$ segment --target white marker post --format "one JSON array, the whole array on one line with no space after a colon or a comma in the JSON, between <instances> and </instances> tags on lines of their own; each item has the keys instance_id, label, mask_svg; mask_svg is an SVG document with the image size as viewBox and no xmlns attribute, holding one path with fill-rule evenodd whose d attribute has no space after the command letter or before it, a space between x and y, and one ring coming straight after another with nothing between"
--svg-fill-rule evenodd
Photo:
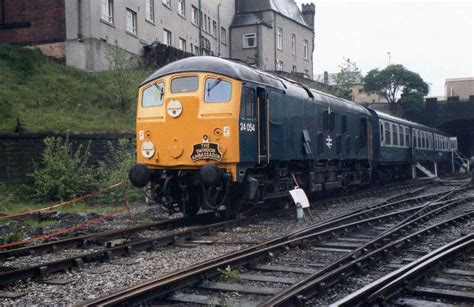
<instances>
[{"instance_id":1,"label":"white marker post","mask_svg":"<svg viewBox=\"0 0 474 307\"><path fill-rule=\"evenodd\" d=\"M295 182L296 186L294 189L289 191L290 194L295 204L296 208L296 214L297 220L301 220L305 217L304 213L304 209L307 209L308 212L312 219L312 217L311 212L309 208L310 208L310 204L306 194L305 194L304 190L300 188L297 181L295 177L292 173L292 176Z\"/></svg>"}]
</instances>

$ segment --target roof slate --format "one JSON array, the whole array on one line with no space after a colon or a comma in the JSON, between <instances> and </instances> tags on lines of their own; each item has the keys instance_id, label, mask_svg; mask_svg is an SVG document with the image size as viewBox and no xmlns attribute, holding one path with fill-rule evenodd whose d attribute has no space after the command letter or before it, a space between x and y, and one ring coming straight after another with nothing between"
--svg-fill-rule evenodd
<instances>
[{"instance_id":1,"label":"roof slate","mask_svg":"<svg viewBox=\"0 0 474 307\"><path fill-rule=\"evenodd\" d=\"M238 16L255 13L255 12L272 10L306 27L309 27L305 22L301 12L294 0L257 0L259 1L251 0L238 0L237 3L236 13L236 17L234 20L234 24ZM254 18L254 16L250 17Z\"/></svg>"}]
</instances>

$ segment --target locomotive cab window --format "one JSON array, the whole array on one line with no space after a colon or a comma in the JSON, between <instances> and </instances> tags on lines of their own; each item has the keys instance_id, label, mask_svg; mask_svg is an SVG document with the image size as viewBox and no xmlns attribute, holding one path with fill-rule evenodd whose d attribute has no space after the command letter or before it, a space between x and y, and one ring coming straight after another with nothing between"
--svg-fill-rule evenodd
<instances>
[{"instance_id":1,"label":"locomotive cab window","mask_svg":"<svg viewBox=\"0 0 474 307\"><path fill-rule=\"evenodd\" d=\"M242 102L244 105L242 109L243 113L244 113L242 117L244 117L248 119L255 119L256 117L256 99L255 90L251 88L245 87L244 88L243 98Z\"/></svg>"},{"instance_id":2,"label":"locomotive cab window","mask_svg":"<svg viewBox=\"0 0 474 307\"><path fill-rule=\"evenodd\" d=\"M171 85L171 92L174 93L182 93L193 92L197 90L198 88L198 78L194 76L192 77L186 77L176 78L172 80Z\"/></svg>"},{"instance_id":3,"label":"locomotive cab window","mask_svg":"<svg viewBox=\"0 0 474 307\"><path fill-rule=\"evenodd\" d=\"M205 84L205 102L211 102L209 103L218 102L226 102L230 101L232 88L231 83L220 78L207 78Z\"/></svg>"},{"instance_id":4,"label":"locomotive cab window","mask_svg":"<svg viewBox=\"0 0 474 307\"><path fill-rule=\"evenodd\" d=\"M159 106L163 105L163 100L165 93L164 84L165 83L162 82L155 84L147 88L143 91L142 102L142 106L145 107L152 107Z\"/></svg>"}]
</instances>

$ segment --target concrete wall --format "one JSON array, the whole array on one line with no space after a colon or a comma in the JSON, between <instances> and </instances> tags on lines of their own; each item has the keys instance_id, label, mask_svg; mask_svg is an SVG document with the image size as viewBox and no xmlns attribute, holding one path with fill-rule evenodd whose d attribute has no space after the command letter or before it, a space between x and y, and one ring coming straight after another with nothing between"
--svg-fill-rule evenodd
<instances>
[{"instance_id":1,"label":"concrete wall","mask_svg":"<svg viewBox=\"0 0 474 307\"><path fill-rule=\"evenodd\" d=\"M10 183L31 183L33 178L27 175L32 174L35 167L35 163L38 164L41 160L44 148L43 139L49 136L59 136L64 138L67 136L63 134L37 133L18 134L8 133L2 133L0 136L0 181ZM90 163L95 163L105 157L108 152L108 141L115 142L122 138L132 139L135 135L127 134L81 134L79 135L70 135L69 137L72 143L77 145L78 143L87 144L90 140L91 144L90 150L91 154Z\"/></svg>"},{"instance_id":2,"label":"concrete wall","mask_svg":"<svg viewBox=\"0 0 474 307\"><path fill-rule=\"evenodd\" d=\"M463 101L469 100L471 95L474 95L474 78L459 78L455 79L447 79L445 83L445 97L455 96L459 96L459 99Z\"/></svg>"},{"instance_id":3,"label":"concrete wall","mask_svg":"<svg viewBox=\"0 0 474 307\"><path fill-rule=\"evenodd\" d=\"M199 7L199 0L185 0L185 17L178 14L178 1L171 1L170 7L163 4L161 0L154 0L154 21L150 21L145 18L146 13L145 0L128 0L114 1L114 22L111 24L101 19L101 2L89 0L68 0L66 4L67 22L66 64L93 71L108 69L109 65L107 46L116 44L122 49L132 54L143 55L143 46L148 45L156 41L163 42L163 30L165 29L171 32L171 45L178 49L180 37L186 41L186 51L191 52L191 43L193 47L199 44L199 27L192 23L192 6ZM230 56L230 33L229 29L235 10L235 1L222 1L221 6L214 0L202 0L202 12L211 18L211 29L214 20L218 25L217 33L213 34L202 30L202 36L210 41L210 51L215 55ZM137 35L132 35L126 31L126 11L127 7L137 13ZM227 42L218 42L220 35L220 27L226 28ZM218 9L220 14L218 19Z\"/></svg>"}]
</instances>

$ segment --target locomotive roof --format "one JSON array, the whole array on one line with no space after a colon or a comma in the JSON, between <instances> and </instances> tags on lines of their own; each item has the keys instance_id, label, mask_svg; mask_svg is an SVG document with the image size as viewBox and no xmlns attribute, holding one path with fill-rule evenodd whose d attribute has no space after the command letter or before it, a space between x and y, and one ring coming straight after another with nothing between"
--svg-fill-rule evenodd
<instances>
[{"instance_id":1,"label":"locomotive roof","mask_svg":"<svg viewBox=\"0 0 474 307\"><path fill-rule=\"evenodd\" d=\"M195 56L173 62L159 69L142 82L141 86L147 83L157 79L171 74L189 72L207 72L214 73L230 77L238 80L252 82L279 89L286 92L286 95L302 99L310 99L314 98L315 101L349 111L367 115L371 115L365 108L355 103L323 92L308 88L304 85L300 84L295 81L271 74L248 65L237 62L216 57L206 56Z\"/></svg>"},{"instance_id":2,"label":"locomotive roof","mask_svg":"<svg viewBox=\"0 0 474 307\"><path fill-rule=\"evenodd\" d=\"M442 135L449 136L448 134L444 132L434 128L427 126L414 122L401 118L394 116L390 114L386 113L374 109L370 109L376 113L379 118L384 119L409 126L417 129L421 129L433 132Z\"/></svg>"}]
</instances>

